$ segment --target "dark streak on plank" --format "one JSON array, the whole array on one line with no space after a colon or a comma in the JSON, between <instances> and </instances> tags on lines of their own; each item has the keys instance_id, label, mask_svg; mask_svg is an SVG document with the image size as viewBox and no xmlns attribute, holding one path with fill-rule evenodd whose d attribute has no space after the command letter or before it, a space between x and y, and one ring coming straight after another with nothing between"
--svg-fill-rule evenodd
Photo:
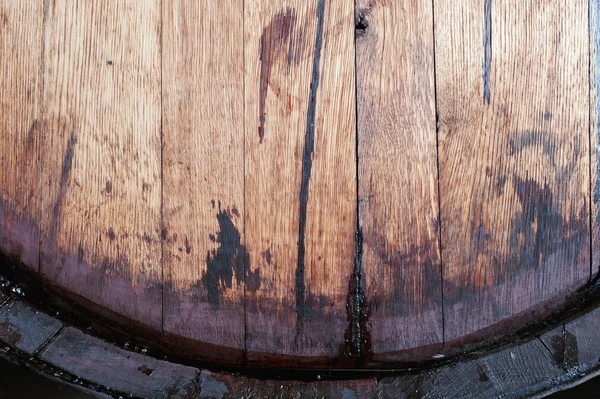
<instances>
[{"instance_id":1,"label":"dark streak on plank","mask_svg":"<svg viewBox=\"0 0 600 399\"><path fill-rule=\"evenodd\" d=\"M299 197L300 204L299 209L298 258L296 273L296 281L295 285L297 320L297 337L302 330L303 320L305 309L305 283L304 279L305 243L305 236L309 182L310 181L312 166L312 155L314 151L316 99L320 75L319 69L322 45L325 1L319 0L317 7L317 27L313 62L312 77L310 88L305 140L302 161L302 179Z\"/></svg>"},{"instance_id":2,"label":"dark streak on plank","mask_svg":"<svg viewBox=\"0 0 600 399\"><path fill-rule=\"evenodd\" d=\"M484 37L483 41L484 49L483 72L483 97L484 103L490 104L489 70L490 70L492 55L492 0L484 0L485 4L484 19Z\"/></svg>"},{"instance_id":3,"label":"dark streak on plank","mask_svg":"<svg viewBox=\"0 0 600 399\"><path fill-rule=\"evenodd\" d=\"M356 256L354 266L354 271L349 282L349 289L347 301L347 312L349 324L344 336L345 340L345 356L359 357L364 361L370 361L372 356L372 348L371 337L367 323L370 315L370 306L366 298L364 287L365 283L362 277L362 257L363 253L362 244L362 229L359 227L356 234Z\"/></svg>"},{"instance_id":4,"label":"dark streak on plank","mask_svg":"<svg viewBox=\"0 0 600 399\"><path fill-rule=\"evenodd\" d=\"M66 187L69 177L71 171L75 145L77 141L75 134L72 131L67 144L67 147L64 153L59 186L59 194L53 208L51 228L52 228L51 232L52 238L58 232L58 222L60 217L63 198L66 190Z\"/></svg>"},{"instance_id":5,"label":"dark streak on plank","mask_svg":"<svg viewBox=\"0 0 600 399\"><path fill-rule=\"evenodd\" d=\"M248 252L245 247L241 243L241 236L234 223L230 211L221 209L221 202L218 200L218 211L217 218L219 225L219 231L216 237L210 236L211 240L220 244L218 248L207 253L207 270L203 282L207 290L209 303L216 306L219 306L219 288L222 286L228 288L232 288L232 281L234 274L237 281L247 281L244 275L245 263L249 256ZM258 286L260 286L260 279L258 274ZM255 273L260 273L257 269Z\"/></svg>"},{"instance_id":6,"label":"dark streak on plank","mask_svg":"<svg viewBox=\"0 0 600 399\"><path fill-rule=\"evenodd\" d=\"M259 103L259 119L260 121L258 131L260 143L262 144L264 136L265 111L265 103L272 67L275 61L282 52L284 45L290 43L291 34L294 29L296 18L295 11L288 7L284 13L277 13L270 24L264 28L261 38L260 45L260 59L261 63L260 74ZM291 44L288 53L288 64L299 58L294 54Z\"/></svg>"}]
</instances>

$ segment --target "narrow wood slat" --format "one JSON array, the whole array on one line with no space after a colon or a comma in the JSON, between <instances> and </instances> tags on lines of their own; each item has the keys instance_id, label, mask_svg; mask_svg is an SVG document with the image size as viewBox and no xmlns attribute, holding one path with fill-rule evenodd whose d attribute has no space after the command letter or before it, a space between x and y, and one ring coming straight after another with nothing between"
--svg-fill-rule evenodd
<instances>
[{"instance_id":1,"label":"narrow wood slat","mask_svg":"<svg viewBox=\"0 0 600 399\"><path fill-rule=\"evenodd\" d=\"M343 350L345 330L348 326L346 307L349 278L353 269L356 225L354 55L353 42L353 3L347 0L273 1L246 0L245 5L245 70L247 74L245 95L246 203L246 238L249 261L246 265L246 274L255 284L246 286L247 318L247 350L253 353L249 359L261 359L261 353L335 358Z\"/></svg>"},{"instance_id":2,"label":"narrow wood slat","mask_svg":"<svg viewBox=\"0 0 600 399\"><path fill-rule=\"evenodd\" d=\"M41 160L42 164L43 238L41 268L44 277L59 287L61 292L71 292L118 314L160 330L162 285L161 280L160 227L160 16L159 1L131 2L127 1L105 2L58 0L45 2L43 124Z\"/></svg>"},{"instance_id":3,"label":"narrow wood slat","mask_svg":"<svg viewBox=\"0 0 600 399\"><path fill-rule=\"evenodd\" d=\"M212 349L212 356L240 362L244 345L244 291L246 286L255 284L254 276L245 274L244 264L248 256L244 236L244 146L243 1L230 2L225 8L219 3L181 1L163 3L163 144L163 223L163 251L166 283L165 300L165 330L168 342L181 345L180 337L238 350L232 352L213 347L202 349L201 355Z\"/></svg>"},{"instance_id":4,"label":"narrow wood slat","mask_svg":"<svg viewBox=\"0 0 600 399\"><path fill-rule=\"evenodd\" d=\"M599 134L600 130L600 92L600 0L589 0L589 26L590 36L589 41L590 73L589 77L590 81L590 104L589 108L590 122L590 160L591 194L592 204L591 208L592 232L592 262L591 273L593 277L600 272L600 138Z\"/></svg>"},{"instance_id":5,"label":"narrow wood slat","mask_svg":"<svg viewBox=\"0 0 600 399\"><path fill-rule=\"evenodd\" d=\"M366 296L371 305L370 320L373 351L375 355L442 342L442 299L438 221L435 97L434 74L433 13L431 2L357 0L357 64L359 217L363 232L363 264L366 286Z\"/></svg>"},{"instance_id":6,"label":"narrow wood slat","mask_svg":"<svg viewBox=\"0 0 600 399\"><path fill-rule=\"evenodd\" d=\"M582 285L589 275L590 255L589 217L588 54L588 3L581 1L553 3L537 0L513 2L434 0L435 18L437 97L439 120L439 156L446 340L451 341L547 301L559 301L564 294Z\"/></svg>"},{"instance_id":7,"label":"narrow wood slat","mask_svg":"<svg viewBox=\"0 0 600 399\"><path fill-rule=\"evenodd\" d=\"M38 271L39 247L39 231L37 223L40 216L39 187L40 181L38 156L40 128L41 124L39 119L42 53L42 8L40 2L26 2L18 0L0 0L0 179L0 252L17 259L33 270Z\"/></svg>"}]
</instances>

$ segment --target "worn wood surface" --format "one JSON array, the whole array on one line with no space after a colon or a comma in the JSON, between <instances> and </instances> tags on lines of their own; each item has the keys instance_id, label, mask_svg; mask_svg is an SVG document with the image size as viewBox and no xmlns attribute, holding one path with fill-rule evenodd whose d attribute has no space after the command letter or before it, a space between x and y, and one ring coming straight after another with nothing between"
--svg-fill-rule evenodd
<instances>
[{"instance_id":1,"label":"worn wood surface","mask_svg":"<svg viewBox=\"0 0 600 399\"><path fill-rule=\"evenodd\" d=\"M244 291L260 283L259 275L244 272L248 254L245 248L244 223L244 144L243 1L233 1L226 8L218 4L178 1L163 3L163 79L162 83L163 97L163 260L165 280L164 330L176 344L179 337L240 350L229 355L220 350L211 355L239 361L244 345Z\"/></svg>"},{"instance_id":2,"label":"worn wood surface","mask_svg":"<svg viewBox=\"0 0 600 399\"><path fill-rule=\"evenodd\" d=\"M551 2L527 0L512 4L492 1L326 0L236 0L223 7L184 1L105 2L52 0L33 2L0 0L0 252L38 275L49 298L78 314L92 313L96 323L115 324L115 330L134 335L144 326L168 353L229 363L360 367L426 359L482 337L482 329L493 325L498 334L550 311L597 272L600 263L599 180L598 20L600 1ZM549 353L556 358L550 337Z\"/></svg>"},{"instance_id":3,"label":"worn wood surface","mask_svg":"<svg viewBox=\"0 0 600 399\"><path fill-rule=\"evenodd\" d=\"M41 142L43 216L41 220L43 230L41 264L41 275L64 290L75 293L122 315L161 330L162 277L160 234L161 181L160 166L160 1L134 3L125 1L103 2L57 0L44 2L43 116Z\"/></svg>"},{"instance_id":4,"label":"worn wood surface","mask_svg":"<svg viewBox=\"0 0 600 399\"><path fill-rule=\"evenodd\" d=\"M445 341L452 341L551 299L560 300L560 296L584 284L589 276L590 256L589 218L588 55L588 3L582 1L548 5L544 2L531 0L512 4L497 2L435 0L435 17L437 101L439 119L439 160L444 287Z\"/></svg>"},{"instance_id":5,"label":"worn wood surface","mask_svg":"<svg viewBox=\"0 0 600 399\"><path fill-rule=\"evenodd\" d=\"M254 283L246 285L246 347L260 359L261 353L318 357L337 357L344 344L344 333L348 326L346 307L349 278L353 270L356 222L354 70L353 51L353 5L348 1L303 0L266 2L245 1L245 68L247 75L245 87L246 245L249 255L245 273Z\"/></svg>"},{"instance_id":6,"label":"worn wood surface","mask_svg":"<svg viewBox=\"0 0 600 399\"><path fill-rule=\"evenodd\" d=\"M589 30L590 34L589 41L589 77L590 85L589 108L590 121L589 125L590 129L590 155L591 199L591 228L592 246L591 273L594 278L600 271L600 138L599 134L600 130L600 91L600 1L596 0L589 0Z\"/></svg>"},{"instance_id":7,"label":"worn wood surface","mask_svg":"<svg viewBox=\"0 0 600 399\"><path fill-rule=\"evenodd\" d=\"M42 11L41 2L24 2L17 0L1 0L0 5L0 172L0 251L20 261L33 270L38 271L39 231L39 202L40 165L38 159L40 128L40 105L42 45L41 39L42 25Z\"/></svg>"},{"instance_id":8,"label":"worn wood surface","mask_svg":"<svg viewBox=\"0 0 600 399\"><path fill-rule=\"evenodd\" d=\"M366 287L366 297L371 306L371 314L368 322L371 327L373 353L377 354L443 342L442 323L442 296L437 187L435 90L434 79L433 15L432 4L409 1L389 1L377 2L358 0L357 5L358 26L356 44L358 131L358 154L359 214L363 235L363 265Z\"/></svg>"}]
</instances>

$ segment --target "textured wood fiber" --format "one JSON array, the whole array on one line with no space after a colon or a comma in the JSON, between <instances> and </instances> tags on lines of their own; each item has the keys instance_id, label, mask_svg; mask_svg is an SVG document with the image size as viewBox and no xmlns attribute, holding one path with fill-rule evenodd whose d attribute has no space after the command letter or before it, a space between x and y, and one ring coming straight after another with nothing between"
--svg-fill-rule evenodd
<instances>
[{"instance_id":1,"label":"textured wood fiber","mask_svg":"<svg viewBox=\"0 0 600 399\"><path fill-rule=\"evenodd\" d=\"M589 218L588 55L588 3L581 1L557 4L531 0L511 4L498 2L435 0L435 19L437 102L439 118L439 161L444 285L445 339L451 341L546 301L555 299L584 284L589 276L590 254Z\"/></svg>"},{"instance_id":2,"label":"textured wood fiber","mask_svg":"<svg viewBox=\"0 0 600 399\"><path fill-rule=\"evenodd\" d=\"M434 344L442 342L442 297L437 188L435 93L434 78L433 14L432 3L408 1L376 1L358 0L357 5L357 19L364 30L357 30L357 67L359 215L363 233L363 262L367 299L371 305L370 323L374 354Z\"/></svg>"},{"instance_id":3,"label":"textured wood fiber","mask_svg":"<svg viewBox=\"0 0 600 399\"><path fill-rule=\"evenodd\" d=\"M244 146L243 1L234 1L224 8L220 4L179 1L163 3L163 222L163 258L165 275L164 328L168 340L176 344L176 336L240 350L244 349L244 293L246 288L260 283L255 275L244 272L248 254L244 245ZM240 351L229 354L214 354L240 361Z\"/></svg>"},{"instance_id":4,"label":"textured wood fiber","mask_svg":"<svg viewBox=\"0 0 600 399\"><path fill-rule=\"evenodd\" d=\"M160 171L160 1L126 2L56 1L44 1L44 28L43 115L41 143L43 217L40 221L43 230L41 264L41 275L63 289L78 294L115 312L160 330L161 326L162 275L160 245L161 176Z\"/></svg>"},{"instance_id":5,"label":"textured wood fiber","mask_svg":"<svg viewBox=\"0 0 600 399\"><path fill-rule=\"evenodd\" d=\"M338 356L344 343L344 331L347 327L346 298L355 252L354 232L356 228L355 195L355 110L353 68L353 5L348 1L245 1L245 69L247 73L245 94L246 182L246 238L249 261L246 266L246 275L255 277L261 284L246 289L246 308L247 349L252 352L263 352L295 356Z\"/></svg>"},{"instance_id":6,"label":"textured wood fiber","mask_svg":"<svg viewBox=\"0 0 600 399\"><path fill-rule=\"evenodd\" d=\"M39 234L38 221L40 216L39 207L40 165L38 159L40 131L40 104L42 45L41 41L42 21L42 8L40 2L25 2L17 0L1 0L0 5L0 180L0 251L20 261L33 270L38 271Z\"/></svg>"}]
</instances>

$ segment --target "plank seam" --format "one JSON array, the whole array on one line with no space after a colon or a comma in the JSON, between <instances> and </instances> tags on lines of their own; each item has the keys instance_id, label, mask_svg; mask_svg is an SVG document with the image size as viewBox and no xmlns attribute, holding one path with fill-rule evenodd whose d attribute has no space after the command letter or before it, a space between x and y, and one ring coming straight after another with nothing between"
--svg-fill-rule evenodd
<instances>
[{"instance_id":1,"label":"plank seam","mask_svg":"<svg viewBox=\"0 0 600 399\"><path fill-rule=\"evenodd\" d=\"M243 118L244 122L242 127L242 131L244 135L244 139L242 143L243 149L243 211L243 224L242 228L243 232L243 236L244 248L247 248L247 243L246 228L247 220L246 195L246 149L245 138L246 126L245 122L246 118L246 84L247 74L244 74L243 85ZM242 364L247 364L248 331L247 318L247 302L246 283L243 284L244 328L244 343ZM246 42L245 38L246 32L245 27L246 5L246 1L242 0L242 53L243 70L246 71ZM244 276L248 276L251 271L248 263L248 259L244 256Z\"/></svg>"},{"instance_id":2,"label":"plank seam","mask_svg":"<svg viewBox=\"0 0 600 399\"><path fill-rule=\"evenodd\" d=\"M438 241L438 245L440 257L440 275L441 297L442 334L442 342L444 345L446 341L445 322L444 288L443 252L442 243L442 232L441 204L440 183L439 140L439 115L438 104L437 81L436 56L435 14L435 0L432 0L432 28L433 50L433 68L434 90L435 115L436 159L437 183L437 203L438 207L437 211Z\"/></svg>"},{"instance_id":3,"label":"plank seam","mask_svg":"<svg viewBox=\"0 0 600 399\"><path fill-rule=\"evenodd\" d=\"M163 42L164 20L163 10L164 6L163 0L161 0L160 3L160 83L160 108L161 112L160 121L160 180L161 184L160 193L160 246L161 284L162 282L161 293L161 335L163 342L165 342L164 325L164 314L165 306L164 302L165 292L164 265L164 241L162 238L162 233L164 229L164 175L163 171L164 167L163 146L163 115L164 117L163 98L164 94L163 87Z\"/></svg>"},{"instance_id":4,"label":"plank seam","mask_svg":"<svg viewBox=\"0 0 600 399\"><path fill-rule=\"evenodd\" d=\"M46 341L36 350L34 351L33 356L38 356L38 354L42 352L45 348L49 346L51 342L55 341L57 338L62 332L65 327L64 325L61 325L61 327Z\"/></svg>"}]
</instances>

